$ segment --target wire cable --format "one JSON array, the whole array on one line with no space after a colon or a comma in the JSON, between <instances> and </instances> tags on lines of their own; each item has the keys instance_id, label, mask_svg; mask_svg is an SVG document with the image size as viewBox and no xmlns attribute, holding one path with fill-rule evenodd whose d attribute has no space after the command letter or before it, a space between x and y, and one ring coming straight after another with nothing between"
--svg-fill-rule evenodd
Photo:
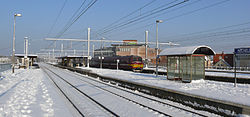
<instances>
[{"instance_id":1,"label":"wire cable","mask_svg":"<svg viewBox=\"0 0 250 117\"><path fill-rule=\"evenodd\" d=\"M115 27L111 29L107 30L100 34L104 34L108 32L109 32L118 28L120 28L129 24L133 23L137 21L141 21L140 20L150 16L157 13L161 12L174 7L184 3L188 1L189 0L185 0L181 2L175 4L162 9L156 11L141 17L137 18L138 19L134 19L130 21L128 21L128 22Z\"/></svg>"},{"instance_id":2,"label":"wire cable","mask_svg":"<svg viewBox=\"0 0 250 117\"><path fill-rule=\"evenodd\" d=\"M79 12L82 8L86 1L87 0L84 0L81 4L80 6L71 17L64 27L63 30L68 26L70 25L70 24L76 16L79 16L79 14L83 11ZM78 12L78 15L77 14ZM61 33L61 32L60 31L60 33Z\"/></svg>"},{"instance_id":3,"label":"wire cable","mask_svg":"<svg viewBox=\"0 0 250 117\"><path fill-rule=\"evenodd\" d=\"M64 33L78 20L82 15L86 13L89 9L90 8L98 1L96 0L91 0L93 1L89 3L86 9L82 10L81 14L80 15L76 17L77 18L73 20L71 24L70 22L70 26L69 24L61 33L57 35L57 38L61 37L63 34Z\"/></svg>"},{"instance_id":4,"label":"wire cable","mask_svg":"<svg viewBox=\"0 0 250 117\"><path fill-rule=\"evenodd\" d=\"M194 10L183 13L179 15L174 16L166 19L162 19L165 21L169 21L180 17L195 13L199 11L204 10L209 8L214 7L219 5L230 1L231 0L224 0L222 1L216 2L216 3L208 5L204 7L199 8ZM151 23L149 24L135 28L134 30L130 30L129 32L132 32L136 30L150 26L155 25L155 23ZM120 30L115 30L118 31ZM125 29L124 27L123 29ZM127 30L126 32L128 32Z\"/></svg>"},{"instance_id":5,"label":"wire cable","mask_svg":"<svg viewBox=\"0 0 250 117\"><path fill-rule=\"evenodd\" d=\"M65 0L62 7L61 8L58 15L57 16L54 22L49 31L50 32L48 32L46 37L48 37L51 33L59 18L59 17L61 14L66 4L67 0Z\"/></svg>"}]
</instances>

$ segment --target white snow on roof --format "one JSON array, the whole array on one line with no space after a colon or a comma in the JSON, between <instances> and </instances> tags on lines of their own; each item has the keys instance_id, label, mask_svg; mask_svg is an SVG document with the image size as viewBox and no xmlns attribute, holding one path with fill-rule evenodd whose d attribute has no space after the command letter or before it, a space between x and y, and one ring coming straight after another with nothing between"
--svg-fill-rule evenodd
<instances>
[{"instance_id":1,"label":"white snow on roof","mask_svg":"<svg viewBox=\"0 0 250 117\"><path fill-rule=\"evenodd\" d=\"M210 49L215 55L215 53L209 46L203 45L199 45L201 46L191 46L181 47L167 48L162 51L159 55L161 56L168 55L190 55L194 53L198 48L204 47Z\"/></svg>"},{"instance_id":2,"label":"white snow on roof","mask_svg":"<svg viewBox=\"0 0 250 117\"><path fill-rule=\"evenodd\" d=\"M84 56L72 55L67 55L67 56L55 57L58 58L76 58L87 57L89 56Z\"/></svg>"},{"instance_id":3,"label":"white snow on roof","mask_svg":"<svg viewBox=\"0 0 250 117\"><path fill-rule=\"evenodd\" d=\"M28 54L28 57L37 57L39 55L33 54ZM15 56L25 56L25 54L15 54Z\"/></svg>"}]
</instances>

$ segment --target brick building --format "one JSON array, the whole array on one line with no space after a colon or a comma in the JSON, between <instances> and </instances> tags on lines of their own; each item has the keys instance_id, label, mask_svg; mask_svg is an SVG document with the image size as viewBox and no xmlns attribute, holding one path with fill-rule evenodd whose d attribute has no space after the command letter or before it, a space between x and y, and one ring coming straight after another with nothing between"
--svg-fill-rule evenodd
<instances>
[{"instance_id":1,"label":"brick building","mask_svg":"<svg viewBox=\"0 0 250 117\"><path fill-rule=\"evenodd\" d=\"M230 65L228 66L227 67L232 67L233 65L233 54L226 54L223 52L220 54L215 54L214 58L213 59L213 63L214 65L226 67L225 65ZM220 63L221 64L218 63L219 61Z\"/></svg>"},{"instance_id":2,"label":"brick building","mask_svg":"<svg viewBox=\"0 0 250 117\"><path fill-rule=\"evenodd\" d=\"M146 55L145 57L146 50L145 52L146 48L145 44L137 44L137 40L122 40L125 42L122 44L111 44L111 47L104 47L101 49L96 49L94 53L94 57L102 56L101 55L105 57L106 56L124 56L133 55L142 57L145 61ZM148 60L154 63L155 63L156 54L156 50L153 48L149 48L148 46L147 51L147 56Z\"/></svg>"}]
</instances>

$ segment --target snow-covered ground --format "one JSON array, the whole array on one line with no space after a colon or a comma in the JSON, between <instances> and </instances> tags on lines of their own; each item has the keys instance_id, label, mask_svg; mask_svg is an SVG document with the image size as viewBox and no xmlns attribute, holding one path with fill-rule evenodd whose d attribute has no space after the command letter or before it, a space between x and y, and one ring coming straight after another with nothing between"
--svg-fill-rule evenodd
<instances>
[{"instance_id":1,"label":"snow-covered ground","mask_svg":"<svg viewBox=\"0 0 250 117\"><path fill-rule=\"evenodd\" d=\"M150 116L148 117L157 116L163 116L160 114L158 114L153 111L149 109L139 105L133 102L120 97L121 96L123 96L129 99L144 105L146 105L153 108L172 116L196 116L192 114L185 111L180 110L171 106L166 105L155 102L146 98L143 98L133 94L126 92L129 91L120 90L109 85L100 83L100 82L102 82L97 79L93 79L88 76L82 75L77 74L67 70L45 65L48 68L52 71L56 73L75 86L77 86L79 90L80 90L87 94L94 99L107 107L120 116L128 117L132 117L133 116L137 117L144 116L142 117ZM213 116L218 116L216 115L211 113L198 111L188 107L182 105L178 103L176 103L166 100L162 100L163 102L167 101L166 103L174 105L196 112L201 113L204 115ZM88 106L88 111L87 115L102 115L106 115L99 112L97 108L92 107L90 106L92 105ZM63 82L59 83L60 79L56 79L56 80L60 85L64 85L63 87L65 91L70 93L74 92L74 90L66 85ZM84 104L78 106L80 107L84 105L88 105L86 104L92 101L84 101L84 99L80 99L82 100L77 102L80 103L84 102ZM70 95L75 95L76 93L72 94ZM146 95L144 96L148 97L150 96ZM134 91L130 91L128 92L132 92ZM106 89L104 90L101 89ZM138 91L137 94L139 93ZM121 95L119 96L116 95ZM94 105L93 103L92 106Z\"/></svg>"},{"instance_id":2,"label":"snow-covered ground","mask_svg":"<svg viewBox=\"0 0 250 117\"><path fill-rule=\"evenodd\" d=\"M157 78L154 74L151 74L136 73L129 71L104 69L95 68L91 68L81 67L83 69L90 69L92 72L107 76L114 78L120 79L147 84L165 88L175 90L192 94L198 95L215 99L223 100L227 101L241 104L250 106L250 84L237 84L237 88L236 86L235 88L233 83L220 82L204 80L192 81L192 83L183 83L176 81L171 81L166 79L166 76L161 76L160 74Z\"/></svg>"},{"instance_id":3,"label":"snow-covered ground","mask_svg":"<svg viewBox=\"0 0 250 117\"><path fill-rule=\"evenodd\" d=\"M0 117L9 116L7 117L16 116L30 117L33 116L37 117L58 116L63 117L76 116L77 113L62 95L55 87L46 74L40 69L16 69L14 74L12 74L10 69L1 73L2 77L0 79ZM176 81L172 81L166 80L166 76L161 76L160 74L157 78L154 74L135 73L130 71L116 70L105 69L91 68L81 68L84 69L90 69L91 71L102 75L120 79L152 85L175 90L211 98L228 101L250 106L250 84L238 84L237 87L234 87L233 83L228 83L202 80L194 81L191 83L183 83ZM80 83L80 82L71 78L72 77L69 73L68 80L73 80L72 82ZM92 91L85 88L88 85L84 85L83 90L90 91L89 93L97 94ZM62 72L58 69L60 74L67 77L67 74ZM100 97L96 97L103 101L104 98Z\"/></svg>"},{"instance_id":4,"label":"snow-covered ground","mask_svg":"<svg viewBox=\"0 0 250 117\"><path fill-rule=\"evenodd\" d=\"M41 69L16 69L14 74L11 73L11 70L8 70L1 73L2 77L0 81L0 117L55 117L53 116L60 117L65 117L74 116L74 111L70 110L62 97L54 87L49 80L42 71Z\"/></svg>"}]
</instances>

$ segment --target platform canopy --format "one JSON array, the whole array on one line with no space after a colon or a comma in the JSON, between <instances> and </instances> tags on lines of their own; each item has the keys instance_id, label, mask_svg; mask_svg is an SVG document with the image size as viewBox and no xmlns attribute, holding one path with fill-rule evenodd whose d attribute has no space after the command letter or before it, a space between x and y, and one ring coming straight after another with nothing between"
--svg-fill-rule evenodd
<instances>
[{"instance_id":1,"label":"platform canopy","mask_svg":"<svg viewBox=\"0 0 250 117\"><path fill-rule=\"evenodd\" d=\"M38 56L39 55L32 54L28 54L27 57L30 58L37 58ZM24 58L25 56L25 54L15 54L15 57Z\"/></svg>"},{"instance_id":2,"label":"platform canopy","mask_svg":"<svg viewBox=\"0 0 250 117\"><path fill-rule=\"evenodd\" d=\"M187 55L198 54L211 55L215 55L215 53L209 46L203 45L199 45L201 46L191 46L181 47L167 48L162 51L159 55L160 56L182 56Z\"/></svg>"},{"instance_id":3,"label":"platform canopy","mask_svg":"<svg viewBox=\"0 0 250 117\"><path fill-rule=\"evenodd\" d=\"M89 56L73 56L75 55L71 56L73 55L69 55L67 56L55 57L58 59L71 58L87 58Z\"/></svg>"}]
</instances>

